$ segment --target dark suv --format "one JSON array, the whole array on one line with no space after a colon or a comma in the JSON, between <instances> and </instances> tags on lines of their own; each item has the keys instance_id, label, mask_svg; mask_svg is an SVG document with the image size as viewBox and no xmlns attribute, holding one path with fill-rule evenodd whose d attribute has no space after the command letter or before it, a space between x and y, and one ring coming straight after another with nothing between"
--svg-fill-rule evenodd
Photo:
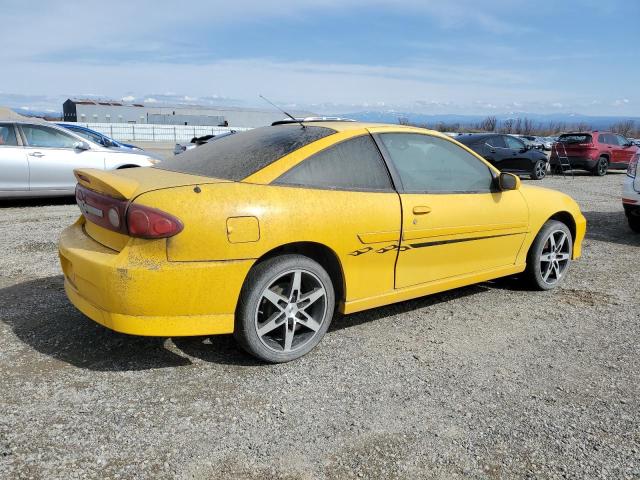
<instances>
[{"instance_id":1,"label":"dark suv","mask_svg":"<svg viewBox=\"0 0 640 480\"><path fill-rule=\"evenodd\" d=\"M598 176L604 176L609 169L627 169L629 162L640 149L622 135L606 132L593 131L591 132L577 132L560 135L557 142L553 145L550 158L551 166L556 168L560 167L560 161L566 164L566 160L561 157L567 155L571 168L575 168L587 170Z\"/></svg>"},{"instance_id":2,"label":"dark suv","mask_svg":"<svg viewBox=\"0 0 640 480\"><path fill-rule=\"evenodd\" d=\"M529 175L532 179L539 180L545 178L548 159L545 154L529 145L525 144L521 139L510 135L491 133L477 133L473 134L464 134L454 137L455 140L465 145L482 156L501 171Z\"/></svg>"}]
</instances>

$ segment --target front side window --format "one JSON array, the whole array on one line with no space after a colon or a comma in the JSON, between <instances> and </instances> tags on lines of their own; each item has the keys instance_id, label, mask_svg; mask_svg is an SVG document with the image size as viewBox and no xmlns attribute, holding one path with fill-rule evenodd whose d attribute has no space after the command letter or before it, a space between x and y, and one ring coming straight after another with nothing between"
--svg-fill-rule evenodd
<instances>
[{"instance_id":1,"label":"front side window","mask_svg":"<svg viewBox=\"0 0 640 480\"><path fill-rule=\"evenodd\" d=\"M22 125L21 127L27 141L27 145L32 147L53 148L73 148L78 139L55 129L49 127L38 125Z\"/></svg>"},{"instance_id":2,"label":"front side window","mask_svg":"<svg viewBox=\"0 0 640 480\"><path fill-rule=\"evenodd\" d=\"M526 147L525 146L524 142L512 136L507 135L503 137L505 138L504 139L507 144L508 148L515 150L521 150Z\"/></svg>"},{"instance_id":3,"label":"front side window","mask_svg":"<svg viewBox=\"0 0 640 480\"><path fill-rule=\"evenodd\" d=\"M0 123L0 146L17 146L17 140L15 132L14 126L11 124Z\"/></svg>"},{"instance_id":4,"label":"front side window","mask_svg":"<svg viewBox=\"0 0 640 480\"><path fill-rule=\"evenodd\" d=\"M380 138L391 159L400 178L404 191L411 193L464 193L487 192L491 191L493 180L493 176L488 166L473 155L451 141L429 135L406 133L388 133L380 134Z\"/></svg>"},{"instance_id":5,"label":"front side window","mask_svg":"<svg viewBox=\"0 0 640 480\"><path fill-rule=\"evenodd\" d=\"M629 142L624 136L620 135L614 135L614 136L617 141L617 145L622 146L627 145Z\"/></svg>"},{"instance_id":6,"label":"front side window","mask_svg":"<svg viewBox=\"0 0 640 480\"><path fill-rule=\"evenodd\" d=\"M274 181L275 184L304 186L312 188L365 191L393 191L389 176L379 151L370 135L364 135L359 137L341 142L313 155L300 163Z\"/></svg>"},{"instance_id":7,"label":"front side window","mask_svg":"<svg viewBox=\"0 0 640 480\"><path fill-rule=\"evenodd\" d=\"M71 129L73 132L82 137L88 140L98 144L100 145L104 144L102 137L92 132L86 131L87 130L75 129Z\"/></svg>"}]
</instances>

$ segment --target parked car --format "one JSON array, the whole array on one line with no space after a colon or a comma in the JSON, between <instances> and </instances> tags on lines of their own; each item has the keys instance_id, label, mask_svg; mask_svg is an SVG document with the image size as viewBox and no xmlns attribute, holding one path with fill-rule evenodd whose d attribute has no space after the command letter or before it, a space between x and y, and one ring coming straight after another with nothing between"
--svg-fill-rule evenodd
<instances>
[{"instance_id":1,"label":"parked car","mask_svg":"<svg viewBox=\"0 0 640 480\"><path fill-rule=\"evenodd\" d=\"M120 148L124 148L136 150L142 150L141 148L131 144L121 143L101 133L84 126L73 123L58 123L57 125L69 130L79 135L88 140L106 147L113 148L113 147Z\"/></svg>"},{"instance_id":2,"label":"parked car","mask_svg":"<svg viewBox=\"0 0 640 480\"><path fill-rule=\"evenodd\" d=\"M540 137L540 141L542 142L542 149L546 151L550 151L551 150L553 145L556 141L556 137Z\"/></svg>"},{"instance_id":3,"label":"parked car","mask_svg":"<svg viewBox=\"0 0 640 480\"><path fill-rule=\"evenodd\" d=\"M587 223L574 200L558 191L523 186L516 175L501 173L484 159L444 134L413 127L333 121L279 124L230 135L168 159L155 168L108 171L77 169L77 199L83 216L61 234L59 249L66 293L73 304L93 320L118 332L154 336L234 334L241 347L266 362L286 362L306 354L318 344L331 323L335 308L346 314L520 272L538 290L557 288L566 276L571 260L579 257Z\"/></svg>"},{"instance_id":4,"label":"parked car","mask_svg":"<svg viewBox=\"0 0 640 480\"><path fill-rule=\"evenodd\" d=\"M94 142L56 125L43 122L21 121L12 120L6 121L0 120L0 166L2 173L0 177L0 198L4 198L70 195L74 193L76 182L73 172L74 168L93 168L108 170L153 165L159 161L143 152L119 148L110 148Z\"/></svg>"},{"instance_id":5,"label":"parked car","mask_svg":"<svg viewBox=\"0 0 640 480\"><path fill-rule=\"evenodd\" d=\"M630 227L635 233L640 233L640 175L638 171L638 166L640 154L636 154L630 162L627 171L627 176L624 182L622 202L623 206Z\"/></svg>"},{"instance_id":6,"label":"parked car","mask_svg":"<svg viewBox=\"0 0 640 480\"><path fill-rule=\"evenodd\" d=\"M542 150L544 146L543 143L540 139L540 137L538 137L531 135L513 135L518 138L519 138L525 142L525 144L531 145L532 147L537 149Z\"/></svg>"},{"instance_id":7,"label":"parked car","mask_svg":"<svg viewBox=\"0 0 640 480\"><path fill-rule=\"evenodd\" d=\"M511 135L492 133L477 133L473 134L462 134L454 139L467 146L482 156L501 171L529 175L532 179L539 180L543 179L546 175L548 159L544 153L524 143L521 139Z\"/></svg>"},{"instance_id":8,"label":"parked car","mask_svg":"<svg viewBox=\"0 0 640 480\"><path fill-rule=\"evenodd\" d=\"M236 133L235 129L230 131L222 133L215 135L212 134L199 137L193 137L188 144L184 144L176 143L174 147L174 156L184 152L205 144L212 140L222 138L229 135Z\"/></svg>"},{"instance_id":9,"label":"parked car","mask_svg":"<svg viewBox=\"0 0 640 480\"><path fill-rule=\"evenodd\" d=\"M604 176L609 169L627 169L630 161L640 149L622 135L607 132L593 131L589 132L574 132L560 135L550 155L550 164L552 168L560 168L560 157L564 157L565 153L572 168L586 170L597 176Z\"/></svg>"}]
</instances>

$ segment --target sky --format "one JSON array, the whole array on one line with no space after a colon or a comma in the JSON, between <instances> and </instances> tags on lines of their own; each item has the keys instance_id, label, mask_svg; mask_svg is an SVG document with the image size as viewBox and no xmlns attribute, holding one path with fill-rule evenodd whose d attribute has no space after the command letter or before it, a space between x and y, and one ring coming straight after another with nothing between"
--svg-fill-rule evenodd
<instances>
[{"instance_id":1,"label":"sky","mask_svg":"<svg viewBox=\"0 0 640 480\"><path fill-rule=\"evenodd\" d=\"M153 102L262 106L259 93L284 106L326 113L390 110L426 113L491 114L518 112L640 116L640 0L543 0L534 2L517 0L450 1L412 0L184 0L177 2L154 0L98 1L0 0L0 66L0 105L61 111L61 102L68 97L96 97Z\"/></svg>"}]
</instances>

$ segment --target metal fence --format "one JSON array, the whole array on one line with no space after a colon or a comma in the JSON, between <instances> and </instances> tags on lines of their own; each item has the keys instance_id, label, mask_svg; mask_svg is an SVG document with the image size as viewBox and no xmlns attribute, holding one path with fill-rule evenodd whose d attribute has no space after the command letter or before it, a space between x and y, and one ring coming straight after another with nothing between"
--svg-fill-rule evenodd
<instances>
[{"instance_id":1,"label":"metal fence","mask_svg":"<svg viewBox=\"0 0 640 480\"><path fill-rule=\"evenodd\" d=\"M250 130L250 128L234 127L201 126L181 125L139 124L115 123L83 123L79 122L76 124L88 127L119 141L175 142L176 143L188 142L194 137L200 137L206 135L216 135L227 132L231 130L240 131Z\"/></svg>"}]
</instances>

